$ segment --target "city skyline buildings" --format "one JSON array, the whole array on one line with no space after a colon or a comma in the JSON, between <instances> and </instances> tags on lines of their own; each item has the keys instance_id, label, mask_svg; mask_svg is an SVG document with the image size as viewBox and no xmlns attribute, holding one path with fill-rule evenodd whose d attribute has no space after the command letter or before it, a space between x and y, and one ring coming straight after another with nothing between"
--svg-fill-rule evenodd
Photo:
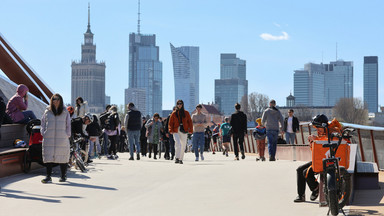
<instances>
[{"instance_id":1,"label":"city skyline buildings","mask_svg":"<svg viewBox=\"0 0 384 216\"><path fill-rule=\"evenodd\" d=\"M342 98L353 98L353 62L349 61L338 60L327 64L320 64L308 63L304 65L304 69L298 70L294 70L294 89L295 105L314 106L334 106Z\"/></svg>"},{"instance_id":2,"label":"city skyline buildings","mask_svg":"<svg viewBox=\"0 0 384 216\"><path fill-rule=\"evenodd\" d=\"M378 57L376 56L365 56L364 59L364 72L363 70L364 76L363 82L364 84L364 102L367 104L369 112L374 113L378 112L378 61Z\"/></svg>"},{"instance_id":3,"label":"city skyline buildings","mask_svg":"<svg viewBox=\"0 0 384 216\"><path fill-rule=\"evenodd\" d=\"M93 39L94 35L91 30L90 25L90 5L88 5L88 21L87 30L84 34L84 42L81 46L81 62L72 61L71 68L72 66L71 93L71 102L72 106L76 106L76 97L82 97L84 101L87 101L88 105L89 111L93 113L100 113L104 111L105 107L105 70L106 66L104 62L97 62L96 57L96 46Z\"/></svg>"},{"instance_id":4,"label":"city skyline buildings","mask_svg":"<svg viewBox=\"0 0 384 216\"><path fill-rule=\"evenodd\" d=\"M225 53L220 55L220 79L215 79L215 102L219 107L219 111L225 115L229 115L235 111L234 108L235 103L241 103L244 96L248 99L248 82L246 79L246 61L239 58L233 53Z\"/></svg>"},{"instance_id":5,"label":"city skyline buildings","mask_svg":"<svg viewBox=\"0 0 384 216\"><path fill-rule=\"evenodd\" d=\"M337 2L325 1L324 4L331 3L335 6L327 10L328 15L320 19L311 18L315 15L322 16L321 12L316 10L313 3L303 5L297 2L276 1L283 7L271 9L271 2L245 1L240 5L227 2L219 3L220 11L216 1L179 2L142 0L143 15L142 26L143 32L156 33L157 44L160 48L160 56L163 63L163 108L170 109L175 103L171 55L168 48L170 40L174 44L197 44L200 48L200 71L205 77L200 83L200 94L200 102L206 103L214 100L214 86L212 80L219 78L220 68L218 54L226 52L235 52L241 54L242 59L247 59L247 69L255 74L248 73L249 91L265 94L276 99L277 104L282 104L289 92L293 90L293 69L301 68L304 62L320 63L335 61L335 43L338 42L338 57L354 61L354 97L363 98L363 56L382 56L384 52L378 36L366 41L364 34L381 35L380 23L377 17L384 2L375 1L376 8L356 1L347 5ZM32 2L21 0L16 2L6 1L2 4L4 10L0 15L3 20L13 17L11 22L2 22L1 32L13 46L55 92L62 94L66 103L70 103L71 61L80 59L78 44L83 38L84 26L80 23L86 23L85 9L89 1L77 0L69 0L67 4L55 2ZM128 37L130 32L136 31L137 9L137 1L118 1L114 4L91 0L93 14L105 14L101 16L92 16L92 31L96 34L97 58L107 62L106 93L111 96L111 104L124 104L123 90L128 86L128 68ZM282 30L290 36L282 40L269 40L258 36L265 33L275 36L282 35ZM185 8L200 8L200 17L193 16L192 10L185 10ZM343 23L343 29L336 25L329 26L336 19ZM379 104L383 99L383 89L379 89ZM260 13L254 14L251 9L256 7L260 9ZM379 85L383 83L383 77L379 75ZM363 16L352 16L362 11ZM66 16L71 10L71 17ZM275 91L277 85L280 91Z\"/></svg>"},{"instance_id":6,"label":"city skyline buildings","mask_svg":"<svg viewBox=\"0 0 384 216\"><path fill-rule=\"evenodd\" d=\"M174 47L171 42L170 45L172 56L174 76L175 94L175 100L181 99L183 100L185 109L190 112L194 111L196 106L199 102L199 47L195 46L188 46Z\"/></svg>"}]
</instances>

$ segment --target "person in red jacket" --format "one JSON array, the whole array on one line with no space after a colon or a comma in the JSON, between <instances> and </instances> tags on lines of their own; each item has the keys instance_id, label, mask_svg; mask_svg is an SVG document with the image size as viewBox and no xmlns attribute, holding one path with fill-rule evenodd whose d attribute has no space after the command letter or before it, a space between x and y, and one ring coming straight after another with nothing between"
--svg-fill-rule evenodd
<instances>
[{"instance_id":1,"label":"person in red jacket","mask_svg":"<svg viewBox=\"0 0 384 216\"><path fill-rule=\"evenodd\" d=\"M191 118L189 112L184 109L184 104L182 100L178 100L176 104L176 110L172 112L168 125L170 135L171 134L172 134L175 142L175 155L176 159L175 163L183 164L183 159L187 141L188 134L190 136L193 132L193 126Z\"/></svg>"}]
</instances>

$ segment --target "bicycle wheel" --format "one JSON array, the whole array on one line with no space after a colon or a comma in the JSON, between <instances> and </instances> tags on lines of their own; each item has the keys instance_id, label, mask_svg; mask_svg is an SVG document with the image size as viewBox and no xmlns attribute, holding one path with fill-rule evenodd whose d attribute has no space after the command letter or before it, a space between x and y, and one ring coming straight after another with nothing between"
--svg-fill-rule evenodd
<instances>
[{"instance_id":1,"label":"bicycle wheel","mask_svg":"<svg viewBox=\"0 0 384 216\"><path fill-rule=\"evenodd\" d=\"M343 208L347 203L349 199L351 190L351 184L350 175L344 167L340 167L340 178L338 198L339 208Z\"/></svg>"},{"instance_id":2,"label":"bicycle wheel","mask_svg":"<svg viewBox=\"0 0 384 216\"><path fill-rule=\"evenodd\" d=\"M76 164L79 169L83 172L86 172L85 164L84 163L80 156L76 153L75 154Z\"/></svg>"},{"instance_id":3,"label":"bicycle wheel","mask_svg":"<svg viewBox=\"0 0 384 216\"><path fill-rule=\"evenodd\" d=\"M332 169L327 172L327 188L328 190L327 195L327 199L329 210L330 208L331 215L338 215L339 210L338 201L338 195L336 185L336 179L334 169L333 171Z\"/></svg>"}]
</instances>

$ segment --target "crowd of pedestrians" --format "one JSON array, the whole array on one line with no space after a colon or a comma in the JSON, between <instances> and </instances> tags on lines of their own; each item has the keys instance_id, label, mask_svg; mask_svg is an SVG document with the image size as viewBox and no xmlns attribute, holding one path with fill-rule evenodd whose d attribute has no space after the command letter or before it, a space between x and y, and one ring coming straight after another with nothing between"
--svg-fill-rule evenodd
<instances>
[{"instance_id":1,"label":"crowd of pedestrians","mask_svg":"<svg viewBox=\"0 0 384 216\"><path fill-rule=\"evenodd\" d=\"M247 116L241 109L241 105L237 102L234 107L234 113L219 124L208 122L207 117L202 111L203 106L198 104L193 116L185 109L183 100L178 100L172 112L163 118L157 113L147 119L132 102L127 105L127 112L121 122L116 106L107 105L105 111L99 114L90 114L87 101L80 97L76 98L76 106L64 106L62 97L58 94L54 94L41 119L41 133L44 139L42 146L43 160L47 165L47 177L41 181L45 183L51 182L52 165L59 164L61 169L61 176L60 181L66 181L66 172L69 156L70 143L79 137L84 138L83 152L87 152L83 162L92 163L94 158L106 157L111 160L120 158L117 153L128 151L130 155L129 160L139 160L143 157L158 159L159 152L164 151L164 159L173 160L178 164L183 164L184 157L189 139L192 144L191 149L195 155L195 161L204 161L204 152L209 151L213 154L217 151L222 151L224 156L229 157L231 140L233 140L234 159L238 161L240 157L245 160L244 138L247 134ZM268 141L269 161L276 161L276 146L279 133L284 134L288 143L295 143L295 134L299 129L299 121L293 114L293 110L289 110L288 116L284 119L280 111L276 107L276 102L271 100L268 107L263 113L261 117L256 120L257 124L253 134L257 142L258 161L265 161L266 137ZM37 118L32 111L27 111L28 105L28 87L22 84L18 86L16 94L10 99L6 107L4 103L0 103L0 120L5 123L11 122L20 123L25 123Z\"/></svg>"}]
</instances>

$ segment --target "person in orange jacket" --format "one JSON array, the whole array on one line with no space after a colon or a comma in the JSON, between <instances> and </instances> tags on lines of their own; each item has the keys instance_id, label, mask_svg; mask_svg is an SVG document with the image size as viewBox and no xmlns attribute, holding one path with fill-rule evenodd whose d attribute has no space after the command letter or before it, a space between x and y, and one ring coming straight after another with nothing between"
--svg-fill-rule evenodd
<instances>
[{"instance_id":1,"label":"person in orange jacket","mask_svg":"<svg viewBox=\"0 0 384 216\"><path fill-rule=\"evenodd\" d=\"M176 110L172 112L168 125L170 135L171 134L172 134L175 142L175 155L176 159L175 163L183 164L183 159L187 141L187 137L190 136L193 132L193 126L191 118L189 112L184 109L184 104L182 100L178 100L176 104Z\"/></svg>"}]
</instances>

